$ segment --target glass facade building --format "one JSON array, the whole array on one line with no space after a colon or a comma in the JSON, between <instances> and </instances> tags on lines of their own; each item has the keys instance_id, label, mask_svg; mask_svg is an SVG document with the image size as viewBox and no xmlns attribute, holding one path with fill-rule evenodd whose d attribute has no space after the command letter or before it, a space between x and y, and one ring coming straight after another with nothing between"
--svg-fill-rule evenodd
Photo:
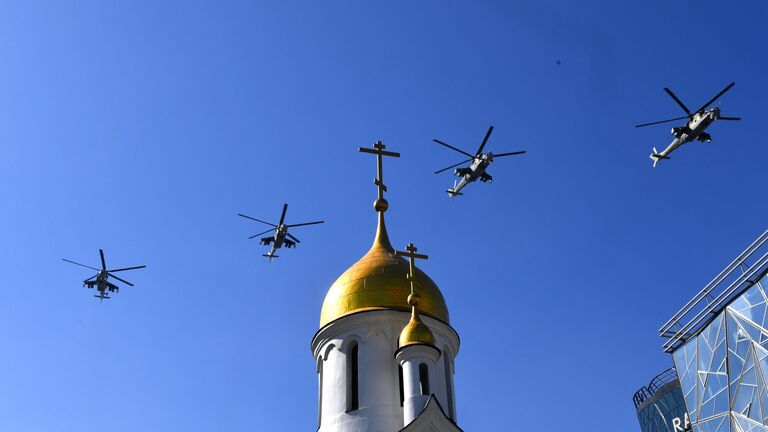
<instances>
[{"instance_id":1,"label":"glass facade building","mask_svg":"<svg viewBox=\"0 0 768 432\"><path fill-rule=\"evenodd\" d=\"M659 330L661 335L669 339L664 345L665 351L672 353L693 431L698 432L768 432L768 275L768 230Z\"/></svg>"},{"instance_id":2,"label":"glass facade building","mask_svg":"<svg viewBox=\"0 0 768 432\"><path fill-rule=\"evenodd\" d=\"M739 296L712 320L696 337L689 340L673 353L674 363L680 372L680 379L691 420L696 430L707 432L749 432L768 431L768 298L765 290L768 277L764 276L748 290Z\"/></svg>"},{"instance_id":3,"label":"glass facade building","mask_svg":"<svg viewBox=\"0 0 768 432\"><path fill-rule=\"evenodd\" d=\"M635 393L633 400L642 432L678 432L684 430L687 423L685 402L678 378L674 368L670 368L653 378L649 384L641 388Z\"/></svg>"}]
</instances>

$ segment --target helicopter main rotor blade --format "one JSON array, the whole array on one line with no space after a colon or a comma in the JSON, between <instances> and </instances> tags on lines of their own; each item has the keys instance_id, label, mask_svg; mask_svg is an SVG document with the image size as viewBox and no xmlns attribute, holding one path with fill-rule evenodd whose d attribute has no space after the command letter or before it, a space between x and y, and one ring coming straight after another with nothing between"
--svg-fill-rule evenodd
<instances>
[{"instance_id":1,"label":"helicopter main rotor blade","mask_svg":"<svg viewBox=\"0 0 768 432\"><path fill-rule=\"evenodd\" d=\"M98 273L97 275L95 275L83 281L83 283L85 283L98 277Z\"/></svg>"},{"instance_id":2,"label":"helicopter main rotor blade","mask_svg":"<svg viewBox=\"0 0 768 432\"><path fill-rule=\"evenodd\" d=\"M494 158L506 156L517 155L526 153L528 151L516 151L518 152L513 152L498 154L494 154L493 156Z\"/></svg>"},{"instance_id":3,"label":"helicopter main rotor blade","mask_svg":"<svg viewBox=\"0 0 768 432\"><path fill-rule=\"evenodd\" d=\"M468 159L458 163L450 166L446 168L436 171L435 174L438 174L447 170L453 168L471 161L475 159L473 157L472 159Z\"/></svg>"},{"instance_id":4,"label":"helicopter main rotor blade","mask_svg":"<svg viewBox=\"0 0 768 432\"><path fill-rule=\"evenodd\" d=\"M312 222L296 224L285 225L285 227L289 227L288 228L292 227L296 227L309 225L320 224L324 223L324 221L314 221L316 222Z\"/></svg>"},{"instance_id":5,"label":"helicopter main rotor blade","mask_svg":"<svg viewBox=\"0 0 768 432\"><path fill-rule=\"evenodd\" d=\"M140 266L128 267L129 268L111 269L106 271L110 273L124 271L136 269L146 268L145 264Z\"/></svg>"},{"instance_id":6,"label":"helicopter main rotor blade","mask_svg":"<svg viewBox=\"0 0 768 432\"><path fill-rule=\"evenodd\" d=\"M134 286L133 284L112 274L108 272L109 276L113 277L113 278L122 282L130 286Z\"/></svg>"},{"instance_id":7,"label":"helicopter main rotor blade","mask_svg":"<svg viewBox=\"0 0 768 432\"><path fill-rule=\"evenodd\" d=\"M485 146L492 132L494 127L490 126L485 137L482 142L476 153L476 156L481 154L483 149Z\"/></svg>"},{"instance_id":8,"label":"helicopter main rotor blade","mask_svg":"<svg viewBox=\"0 0 768 432\"><path fill-rule=\"evenodd\" d=\"M286 213L288 205L285 203L283 208L279 223L277 224L279 225L283 225L284 220Z\"/></svg>"},{"instance_id":9,"label":"helicopter main rotor blade","mask_svg":"<svg viewBox=\"0 0 768 432\"><path fill-rule=\"evenodd\" d=\"M463 154L469 157L474 159L475 156L457 148L450 145L439 140L435 139L432 140L437 143L447 147L453 150Z\"/></svg>"},{"instance_id":10,"label":"helicopter main rotor blade","mask_svg":"<svg viewBox=\"0 0 768 432\"><path fill-rule=\"evenodd\" d=\"M269 225L273 227L277 227L277 225L267 222L242 214L238 214L238 216L239 216L252 220Z\"/></svg>"},{"instance_id":11,"label":"helicopter main rotor blade","mask_svg":"<svg viewBox=\"0 0 768 432\"><path fill-rule=\"evenodd\" d=\"M102 249L99 249L100 256L102 265L102 270L106 270L106 267L104 254Z\"/></svg>"},{"instance_id":12,"label":"helicopter main rotor blade","mask_svg":"<svg viewBox=\"0 0 768 432\"><path fill-rule=\"evenodd\" d=\"M684 110L689 117L692 115L690 111L676 95L669 88L665 87L664 90L669 96L673 98L676 103Z\"/></svg>"},{"instance_id":13,"label":"helicopter main rotor blade","mask_svg":"<svg viewBox=\"0 0 768 432\"><path fill-rule=\"evenodd\" d=\"M717 118L719 119L717 120L722 120L737 121L742 119L739 117L725 117L721 116Z\"/></svg>"},{"instance_id":14,"label":"helicopter main rotor blade","mask_svg":"<svg viewBox=\"0 0 768 432\"><path fill-rule=\"evenodd\" d=\"M687 117L682 117L666 120L653 122L641 124L634 126L637 128L642 127L659 124L664 123L686 119L690 118L686 116Z\"/></svg>"},{"instance_id":15,"label":"helicopter main rotor blade","mask_svg":"<svg viewBox=\"0 0 768 432\"><path fill-rule=\"evenodd\" d=\"M292 239L297 243L298 243L302 242L297 238L291 234L290 233L286 233L286 235Z\"/></svg>"},{"instance_id":16,"label":"helicopter main rotor blade","mask_svg":"<svg viewBox=\"0 0 768 432\"><path fill-rule=\"evenodd\" d=\"M101 271L100 269L89 266L76 262L66 259L61 259L64 261L80 266L91 269L97 271Z\"/></svg>"},{"instance_id":17,"label":"helicopter main rotor blade","mask_svg":"<svg viewBox=\"0 0 768 432\"><path fill-rule=\"evenodd\" d=\"M706 103L698 110L695 112L699 112L703 111L725 93L732 87L735 85L735 82L732 82L721 91L719 93Z\"/></svg>"},{"instance_id":18,"label":"helicopter main rotor blade","mask_svg":"<svg viewBox=\"0 0 768 432\"><path fill-rule=\"evenodd\" d=\"M268 229L268 230L262 232L249 237L248 238L248 239L252 239L256 237L260 236L269 232L273 231L272 229Z\"/></svg>"}]
</instances>

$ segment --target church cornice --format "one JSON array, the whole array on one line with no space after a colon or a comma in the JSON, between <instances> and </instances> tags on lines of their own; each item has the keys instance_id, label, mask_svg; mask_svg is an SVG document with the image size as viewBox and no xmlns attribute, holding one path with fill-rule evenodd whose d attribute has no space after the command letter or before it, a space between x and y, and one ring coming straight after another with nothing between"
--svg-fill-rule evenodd
<instances>
[{"instance_id":1,"label":"church cornice","mask_svg":"<svg viewBox=\"0 0 768 432\"><path fill-rule=\"evenodd\" d=\"M398 334L410 318L410 312L405 310L381 309L372 309L353 313L329 323L316 332L312 339L310 347L314 358L318 357L323 346L336 339L342 334L359 328L363 326L377 326L379 330L392 326L392 332ZM447 349L451 352L453 357L457 355L460 348L460 336L454 328L447 323L427 316L421 317L434 333L441 336L443 340L448 341ZM367 339L367 334L359 338L364 341Z\"/></svg>"}]
</instances>

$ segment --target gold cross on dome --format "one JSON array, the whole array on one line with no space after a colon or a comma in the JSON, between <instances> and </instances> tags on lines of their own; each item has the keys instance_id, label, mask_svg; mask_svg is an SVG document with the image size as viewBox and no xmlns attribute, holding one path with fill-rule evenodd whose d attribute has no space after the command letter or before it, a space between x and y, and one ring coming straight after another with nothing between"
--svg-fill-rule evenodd
<instances>
[{"instance_id":1,"label":"gold cross on dome","mask_svg":"<svg viewBox=\"0 0 768 432\"><path fill-rule=\"evenodd\" d=\"M373 149L359 147L359 152L374 154L377 156L377 178L374 179L374 183L378 188L378 199L383 200L383 194L387 189L383 182L383 166L382 159L383 156L400 157L399 153L384 150L386 146L380 141L376 141L373 145Z\"/></svg>"},{"instance_id":2,"label":"gold cross on dome","mask_svg":"<svg viewBox=\"0 0 768 432\"><path fill-rule=\"evenodd\" d=\"M410 243L406 247L407 252L395 251L397 256L405 257L409 257L409 273L407 277L410 282L411 294L414 294L414 279L415 259L420 259L427 260L429 256L422 254L416 254L417 249L414 244Z\"/></svg>"}]
</instances>

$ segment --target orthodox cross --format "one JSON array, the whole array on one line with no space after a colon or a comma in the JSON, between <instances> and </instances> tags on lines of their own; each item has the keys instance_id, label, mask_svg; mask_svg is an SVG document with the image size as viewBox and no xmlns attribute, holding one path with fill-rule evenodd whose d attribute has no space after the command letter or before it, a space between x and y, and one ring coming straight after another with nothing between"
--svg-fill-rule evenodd
<instances>
[{"instance_id":1,"label":"orthodox cross","mask_svg":"<svg viewBox=\"0 0 768 432\"><path fill-rule=\"evenodd\" d=\"M409 273L407 278L410 282L411 294L415 294L414 287L414 279L415 259L422 259L427 260L429 256L422 254L416 254L417 249L414 244L410 243L406 247L406 252L396 251L397 256L405 257L409 257Z\"/></svg>"},{"instance_id":2,"label":"orthodox cross","mask_svg":"<svg viewBox=\"0 0 768 432\"><path fill-rule=\"evenodd\" d=\"M373 145L374 149L364 148L359 148L359 152L374 154L377 156L377 177L374 181L374 183L378 188L378 199L383 201L383 194L387 189L383 182L383 169L382 158L383 156L400 157L399 153L384 150L386 146L380 141L376 141Z\"/></svg>"}]
</instances>

